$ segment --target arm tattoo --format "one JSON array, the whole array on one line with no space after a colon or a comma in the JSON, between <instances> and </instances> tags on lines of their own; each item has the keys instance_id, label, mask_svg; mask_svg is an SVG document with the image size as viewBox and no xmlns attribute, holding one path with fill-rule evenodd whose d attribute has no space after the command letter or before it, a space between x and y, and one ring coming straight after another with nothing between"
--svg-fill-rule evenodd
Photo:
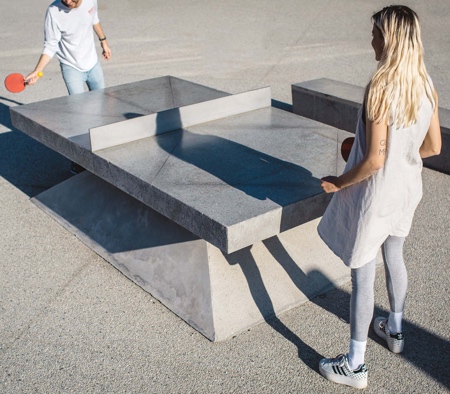
<instances>
[{"instance_id":1,"label":"arm tattoo","mask_svg":"<svg viewBox=\"0 0 450 394\"><path fill-rule=\"evenodd\" d=\"M385 145L386 147L386 140L381 140L380 142L380 146L384 147L382 148L380 148L379 151L379 155L384 155L386 154L386 150Z\"/></svg>"}]
</instances>

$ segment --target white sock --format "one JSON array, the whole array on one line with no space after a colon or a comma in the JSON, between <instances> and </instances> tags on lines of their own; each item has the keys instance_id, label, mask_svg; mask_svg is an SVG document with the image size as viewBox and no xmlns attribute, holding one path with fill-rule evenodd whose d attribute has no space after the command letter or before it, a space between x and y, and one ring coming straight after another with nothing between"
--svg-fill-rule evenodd
<instances>
[{"instance_id":1,"label":"white sock","mask_svg":"<svg viewBox=\"0 0 450 394\"><path fill-rule=\"evenodd\" d=\"M403 312L397 312L399 313L393 312L391 311L389 315L388 322L388 327L389 331L393 334L401 333L402 331L402 322Z\"/></svg>"},{"instance_id":2,"label":"white sock","mask_svg":"<svg viewBox=\"0 0 450 394\"><path fill-rule=\"evenodd\" d=\"M349 367L353 370L357 369L360 365L364 363L364 358L366 347L367 341L362 342L351 339L350 342L350 349L348 355L348 359Z\"/></svg>"}]
</instances>

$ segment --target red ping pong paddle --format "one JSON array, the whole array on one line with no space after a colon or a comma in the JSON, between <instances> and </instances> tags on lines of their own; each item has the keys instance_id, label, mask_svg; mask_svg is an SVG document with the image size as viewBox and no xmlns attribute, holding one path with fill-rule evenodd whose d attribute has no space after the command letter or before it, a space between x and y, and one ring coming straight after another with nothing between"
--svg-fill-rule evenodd
<instances>
[{"instance_id":1,"label":"red ping pong paddle","mask_svg":"<svg viewBox=\"0 0 450 394\"><path fill-rule=\"evenodd\" d=\"M13 73L11 74L10 74L6 77L4 82L6 89L12 93L18 93L23 91L28 84L28 81L25 81L23 75L19 73ZM38 72L37 76L42 78L43 74L42 72Z\"/></svg>"},{"instance_id":2,"label":"red ping pong paddle","mask_svg":"<svg viewBox=\"0 0 450 394\"><path fill-rule=\"evenodd\" d=\"M345 162L347 162L352 146L354 142L355 137L348 137L342 142L341 149L341 155Z\"/></svg>"}]
</instances>

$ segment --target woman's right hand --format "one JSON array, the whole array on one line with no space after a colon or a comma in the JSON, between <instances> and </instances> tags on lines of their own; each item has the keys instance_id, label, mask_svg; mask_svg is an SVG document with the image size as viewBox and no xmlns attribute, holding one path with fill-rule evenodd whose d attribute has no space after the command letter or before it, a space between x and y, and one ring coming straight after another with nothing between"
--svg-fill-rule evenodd
<instances>
[{"instance_id":1,"label":"woman's right hand","mask_svg":"<svg viewBox=\"0 0 450 394\"><path fill-rule=\"evenodd\" d=\"M323 190L327 193L333 193L338 191L342 188L338 186L337 185L338 177L334 176L328 176L321 179L321 186Z\"/></svg>"}]
</instances>

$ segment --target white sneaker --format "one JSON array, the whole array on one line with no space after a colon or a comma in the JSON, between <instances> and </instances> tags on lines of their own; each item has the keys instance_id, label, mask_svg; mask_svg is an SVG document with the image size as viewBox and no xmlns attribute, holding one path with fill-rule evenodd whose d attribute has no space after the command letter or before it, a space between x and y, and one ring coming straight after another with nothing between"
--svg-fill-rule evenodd
<instances>
[{"instance_id":1,"label":"white sneaker","mask_svg":"<svg viewBox=\"0 0 450 394\"><path fill-rule=\"evenodd\" d=\"M368 371L365 364L361 364L356 370L351 370L348 363L347 355L340 354L335 358L331 358L329 359L325 358L320 361L319 368L320 373L327 379L336 383L347 385L355 388L362 389L367 387Z\"/></svg>"},{"instance_id":2,"label":"white sneaker","mask_svg":"<svg viewBox=\"0 0 450 394\"><path fill-rule=\"evenodd\" d=\"M403 333L391 334L388 327L387 323L387 319L382 317L378 317L374 319L374 330L377 335L382 338L386 341L389 348L393 353L402 353L404 346L404 337Z\"/></svg>"}]
</instances>

